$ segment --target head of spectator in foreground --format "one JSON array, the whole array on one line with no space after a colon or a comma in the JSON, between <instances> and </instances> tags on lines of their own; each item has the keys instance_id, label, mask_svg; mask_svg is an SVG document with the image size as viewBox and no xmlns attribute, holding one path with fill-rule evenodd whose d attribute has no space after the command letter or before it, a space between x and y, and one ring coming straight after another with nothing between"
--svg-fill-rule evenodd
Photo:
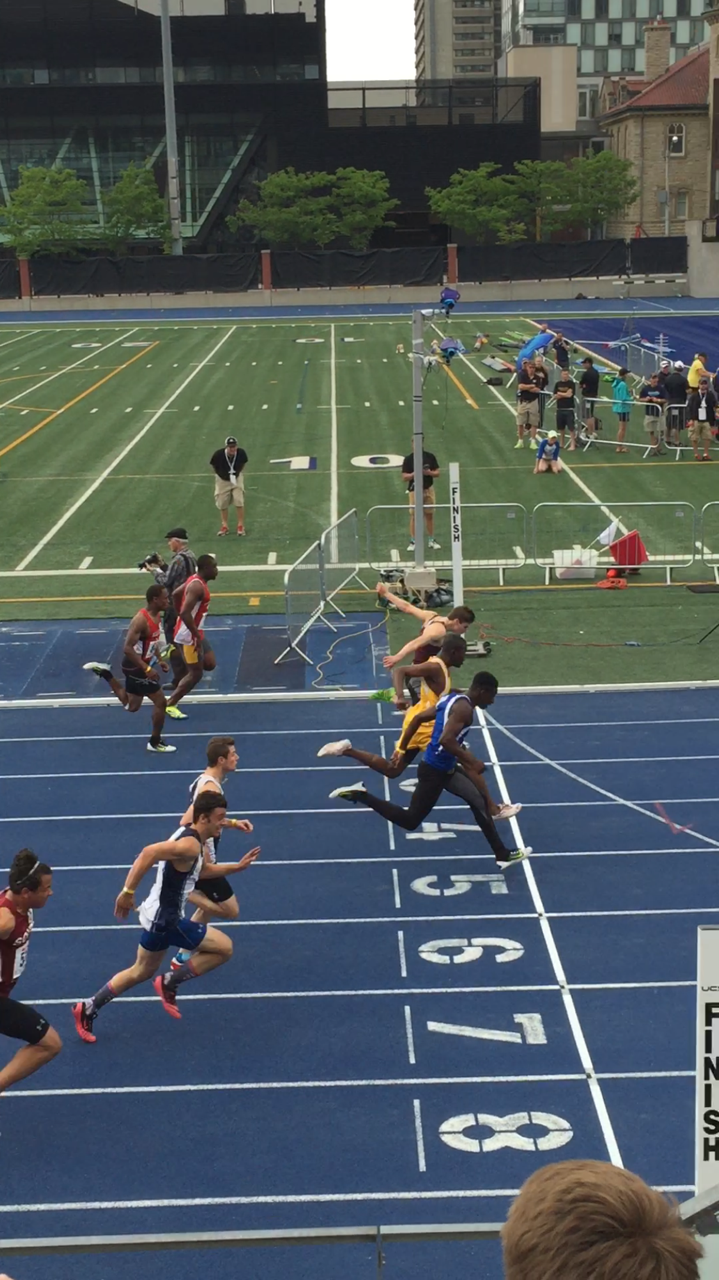
<instances>
[{"instance_id":1,"label":"head of spectator in foreground","mask_svg":"<svg viewBox=\"0 0 719 1280\"><path fill-rule=\"evenodd\" d=\"M238 453L238 443L236 437L230 436L225 439L225 450L228 456L232 458Z\"/></svg>"},{"instance_id":2,"label":"head of spectator in foreground","mask_svg":"<svg viewBox=\"0 0 719 1280\"><path fill-rule=\"evenodd\" d=\"M666 373L670 371L671 367L671 362L667 359L662 359L660 362L660 371Z\"/></svg>"},{"instance_id":3,"label":"head of spectator in foreground","mask_svg":"<svg viewBox=\"0 0 719 1280\"><path fill-rule=\"evenodd\" d=\"M475 612L466 606L457 606L447 615L447 631L462 636L465 634L469 627L475 620Z\"/></svg>"},{"instance_id":4,"label":"head of spectator in foreground","mask_svg":"<svg viewBox=\"0 0 719 1280\"><path fill-rule=\"evenodd\" d=\"M679 372L683 372L685 368L684 362L680 360L674 361L674 370Z\"/></svg>"},{"instance_id":5,"label":"head of spectator in foreground","mask_svg":"<svg viewBox=\"0 0 719 1280\"><path fill-rule=\"evenodd\" d=\"M188 544L188 535L187 530L183 527L177 527L170 530L165 536L170 550L173 556L179 552L186 549Z\"/></svg>"},{"instance_id":6,"label":"head of spectator in foreground","mask_svg":"<svg viewBox=\"0 0 719 1280\"><path fill-rule=\"evenodd\" d=\"M622 380L626 380L628 373L628 369L622 366L618 368L617 374L617 378Z\"/></svg>"},{"instance_id":7,"label":"head of spectator in foreground","mask_svg":"<svg viewBox=\"0 0 719 1280\"><path fill-rule=\"evenodd\" d=\"M558 438L558 432L554 429L550 429L547 433L547 441L551 444L557 443Z\"/></svg>"},{"instance_id":8,"label":"head of spectator in foreground","mask_svg":"<svg viewBox=\"0 0 719 1280\"><path fill-rule=\"evenodd\" d=\"M698 1280L698 1262L704 1252L692 1233L682 1224L677 1208L628 1170L598 1161L576 1160L546 1165L527 1179L512 1207L502 1231L505 1280Z\"/></svg>"},{"instance_id":9,"label":"head of spectator in foreground","mask_svg":"<svg viewBox=\"0 0 719 1280\"><path fill-rule=\"evenodd\" d=\"M560 371L559 378L560 382L570 382L570 371L565 365Z\"/></svg>"},{"instance_id":10,"label":"head of spectator in foreground","mask_svg":"<svg viewBox=\"0 0 719 1280\"><path fill-rule=\"evenodd\" d=\"M699 388L700 392L707 392L709 388L709 381L708 377L700 377L699 382Z\"/></svg>"},{"instance_id":11,"label":"head of spectator in foreground","mask_svg":"<svg viewBox=\"0 0 719 1280\"><path fill-rule=\"evenodd\" d=\"M650 385L654 386L658 385L659 379L659 372L655 371L650 374Z\"/></svg>"},{"instance_id":12,"label":"head of spectator in foreground","mask_svg":"<svg viewBox=\"0 0 719 1280\"><path fill-rule=\"evenodd\" d=\"M582 360L582 364L587 368L593 368L594 364L594 361L592 357L586 357Z\"/></svg>"}]
</instances>

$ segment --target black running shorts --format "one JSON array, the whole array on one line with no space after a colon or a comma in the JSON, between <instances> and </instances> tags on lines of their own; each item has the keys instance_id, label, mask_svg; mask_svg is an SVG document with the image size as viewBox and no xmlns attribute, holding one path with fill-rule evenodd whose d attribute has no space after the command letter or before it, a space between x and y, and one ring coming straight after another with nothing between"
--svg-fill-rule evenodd
<instances>
[{"instance_id":1,"label":"black running shorts","mask_svg":"<svg viewBox=\"0 0 719 1280\"><path fill-rule=\"evenodd\" d=\"M234 896L234 890L226 877L215 877L211 878L203 879L198 880L195 886L195 890L201 892L211 901L215 903L222 903Z\"/></svg>"},{"instance_id":2,"label":"black running shorts","mask_svg":"<svg viewBox=\"0 0 719 1280\"><path fill-rule=\"evenodd\" d=\"M130 669L123 666L122 671L125 678L125 689L127 693L138 696L152 698L162 689L158 681L145 679L139 676L139 672L137 668Z\"/></svg>"},{"instance_id":3,"label":"black running shorts","mask_svg":"<svg viewBox=\"0 0 719 1280\"><path fill-rule=\"evenodd\" d=\"M32 1007L21 1003L9 997L0 996L0 1035L24 1041L31 1045L37 1045L51 1028L49 1022Z\"/></svg>"}]
</instances>

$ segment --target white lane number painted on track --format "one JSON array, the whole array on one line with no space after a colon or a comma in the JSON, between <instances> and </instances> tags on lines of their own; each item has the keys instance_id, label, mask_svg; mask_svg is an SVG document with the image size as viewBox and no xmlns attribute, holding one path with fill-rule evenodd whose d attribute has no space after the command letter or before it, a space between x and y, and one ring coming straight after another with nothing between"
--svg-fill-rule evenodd
<instances>
[{"instance_id":1,"label":"white lane number painted on track","mask_svg":"<svg viewBox=\"0 0 719 1280\"><path fill-rule=\"evenodd\" d=\"M429 941L420 945L418 951L421 958L431 963L444 965L469 963L481 959L486 948L490 947L499 949L494 956L495 963L505 963L520 959L524 954L524 947L518 942L504 938L449 938Z\"/></svg>"},{"instance_id":2,"label":"white lane number painted on track","mask_svg":"<svg viewBox=\"0 0 719 1280\"><path fill-rule=\"evenodd\" d=\"M457 896L469 892L474 884L488 884L492 894L507 894L508 890L504 877L501 873L484 875L464 873L456 873L449 876L451 887L445 888L438 887L439 876L434 875L418 878L411 883L411 888L416 892L423 895L441 897Z\"/></svg>"},{"instance_id":3,"label":"white lane number painted on track","mask_svg":"<svg viewBox=\"0 0 719 1280\"><path fill-rule=\"evenodd\" d=\"M570 1143L574 1133L567 1120L554 1114L537 1111L521 1111L500 1117L489 1113L467 1113L455 1116L442 1123L439 1130L440 1139L455 1150L476 1154L491 1153L506 1148L527 1152L551 1151ZM476 1128L488 1128L494 1132L488 1138L468 1136L467 1131ZM543 1128L545 1133L537 1138L521 1133L522 1129L531 1125Z\"/></svg>"}]
</instances>

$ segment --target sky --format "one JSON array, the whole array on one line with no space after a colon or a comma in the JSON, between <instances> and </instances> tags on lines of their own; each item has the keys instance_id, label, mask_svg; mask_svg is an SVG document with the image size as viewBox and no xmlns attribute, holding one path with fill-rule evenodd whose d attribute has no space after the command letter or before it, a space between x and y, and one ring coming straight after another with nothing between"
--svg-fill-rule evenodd
<instances>
[{"instance_id":1,"label":"sky","mask_svg":"<svg viewBox=\"0 0 719 1280\"><path fill-rule=\"evenodd\" d=\"M332 0L326 0L327 50L328 81L410 80L414 78L414 0Z\"/></svg>"}]
</instances>

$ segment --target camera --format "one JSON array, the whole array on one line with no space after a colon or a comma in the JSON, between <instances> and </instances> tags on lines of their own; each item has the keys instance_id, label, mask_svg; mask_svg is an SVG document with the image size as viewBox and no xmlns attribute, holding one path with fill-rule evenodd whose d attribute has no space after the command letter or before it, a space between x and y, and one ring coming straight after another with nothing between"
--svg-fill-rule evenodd
<instances>
[{"instance_id":1,"label":"camera","mask_svg":"<svg viewBox=\"0 0 719 1280\"><path fill-rule=\"evenodd\" d=\"M139 570L149 569L153 567L165 568L165 564L158 552L152 552L141 561L139 562L137 566Z\"/></svg>"}]
</instances>

